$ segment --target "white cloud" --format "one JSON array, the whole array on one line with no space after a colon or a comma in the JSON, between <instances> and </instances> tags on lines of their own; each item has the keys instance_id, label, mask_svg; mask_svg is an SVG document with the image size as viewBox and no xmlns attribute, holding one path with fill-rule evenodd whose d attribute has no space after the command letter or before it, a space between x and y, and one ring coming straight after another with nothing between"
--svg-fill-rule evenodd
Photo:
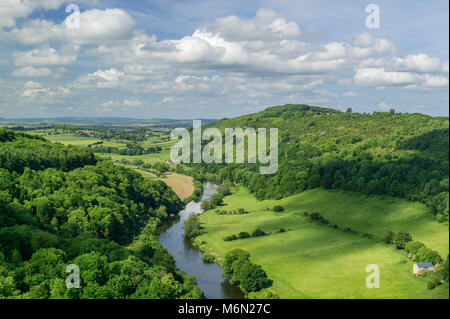
<instances>
[{"instance_id":1,"label":"white cloud","mask_svg":"<svg viewBox=\"0 0 450 319\"><path fill-rule=\"evenodd\" d=\"M15 21L17 18L26 17L33 12L36 8L41 7L45 9L58 9L66 0L1 0L0 3L1 10L0 11L0 27L15 27Z\"/></svg>"},{"instance_id":2,"label":"white cloud","mask_svg":"<svg viewBox=\"0 0 450 319\"><path fill-rule=\"evenodd\" d=\"M427 74L423 75L418 73L409 72L387 71L383 68L363 68L361 69L357 69L354 76L354 80L358 85L367 86L403 86L411 88L411 84L415 87L435 88L448 86L448 79L441 76L434 76Z\"/></svg>"},{"instance_id":3,"label":"white cloud","mask_svg":"<svg viewBox=\"0 0 450 319\"><path fill-rule=\"evenodd\" d=\"M123 102L115 101L111 100L107 101L101 103L101 106L105 108L115 107L119 107L123 106L128 107L134 107L143 105L144 103L143 101L136 99L124 99Z\"/></svg>"},{"instance_id":4,"label":"white cloud","mask_svg":"<svg viewBox=\"0 0 450 319\"><path fill-rule=\"evenodd\" d=\"M55 103L59 102L61 98L65 98L72 94L71 90L63 87L51 88L44 88L34 83L29 85L31 87L25 87L22 93L21 98L22 102L32 102L51 103Z\"/></svg>"},{"instance_id":5,"label":"white cloud","mask_svg":"<svg viewBox=\"0 0 450 319\"><path fill-rule=\"evenodd\" d=\"M224 115L227 111L222 105L240 105L239 111L247 111L246 106L251 105L251 111L282 101L325 105L344 102L339 100L339 95L330 91L343 92L341 97L351 97L360 94L370 97L372 92L386 88L395 87L407 90L443 92L448 85L448 62L420 52L413 54L403 53L388 39L374 37L369 33L363 33L346 40L312 42L308 40L321 35L316 32L306 29L271 10L261 8L252 19L229 16L199 26L191 33L180 37L160 40L142 30L136 30L133 18L122 9L85 10L81 14L80 29L67 29L66 23L40 19L29 20L24 19L8 28L0 29L0 41L16 41L10 46L26 52L12 52L17 70L12 71L12 75L18 77L37 77L52 76L63 82L80 97L89 97L87 104L93 103L104 108L119 107L113 110L146 104L166 105L167 109L180 107L181 102L194 105L199 109L208 107ZM35 87L25 79L15 79L23 82L18 90L27 90L21 97L44 101L52 96L58 96L59 88ZM80 57L84 66L71 65L70 72L58 66L74 64ZM359 93L358 86L374 89ZM108 94L114 90L115 99L101 94ZM6 49L5 56L12 53ZM102 93L94 90L103 89ZM98 94L99 98L91 101Z\"/></svg>"},{"instance_id":6,"label":"white cloud","mask_svg":"<svg viewBox=\"0 0 450 319\"><path fill-rule=\"evenodd\" d=\"M173 104L171 103L179 102L183 100L183 98L171 96L165 96L161 101L156 104Z\"/></svg>"},{"instance_id":7,"label":"white cloud","mask_svg":"<svg viewBox=\"0 0 450 319\"><path fill-rule=\"evenodd\" d=\"M0 33L0 38L11 41L17 41L26 44L57 43L71 43L80 45L87 44L95 44L106 43L125 39L130 37L135 22L131 16L121 9L106 9L104 10L94 9L81 12L79 16L79 28L68 28L67 21L72 21L72 14L59 24L55 24L51 21L37 19L28 21L20 28L14 28L8 32L4 32Z\"/></svg>"},{"instance_id":8,"label":"white cloud","mask_svg":"<svg viewBox=\"0 0 450 319\"><path fill-rule=\"evenodd\" d=\"M112 101L109 101L101 103L101 106L104 107L110 107L117 106L117 103L111 100Z\"/></svg>"},{"instance_id":9,"label":"white cloud","mask_svg":"<svg viewBox=\"0 0 450 319\"><path fill-rule=\"evenodd\" d=\"M124 75L124 73L114 68L110 68L112 69L102 70L100 69L93 73L81 76L71 85L75 88L85 88L89 89L100 88L113 88L119 86L119 81Z\"/></svg>"},{"instance_id":10,"label":"white cloud","mask_svg":"<svg viewBox=\"0 0 450 319\"><path fill-rule=\"evenodd\" d=\"M24 88L31 89L37 89L42 88L42 84L38 82L30 81L29 81L25 83Z\"/></svg>"},{"instance_id":11,"label":"white cloud","mask_svg":"<svg viewBox=\"0 0 450 319\"><path fill-rule=\"evenodd\" d=\"M281 15L270 9L259 9L254 19L242 19L234 15L225 17L219 18L213 23L209 24L202 28L202 32L217 34L224 39L234 41L258 41L262 39L266 41L309 38L321 36L321 34L312 30L302 31L296 23L286 21Z\"/></svg>"},{"instance_id":12,"label":"white cloud","mask_svg":"<svg viewBox=\"0 0 450 319\"><path fill-rule=\"evenodd\" d=\"M343 95L343 96L348 97L353 97L359 95L355 92L351 91L346 91L348 92L344 92Z\"/></svg>"},{"instance_id":13,"label":"white cloud","mask_svg":"<svg viewBox=\"0 0 450 319\"><path fill-rule=\"evenodd\" d=\"M52 75L52 71L50 69L46 68L35 68L31 66L27 66L13 71L13 76L18 77L46 77Z\"/></svg>"},{"instance_id":14,"label":"white cloud","mask_svg":"<svg viewBox=\"0 0 450 319\"><path fill-rule=\"evenodd\" d=\"M58 50L54 48L47 46L41 46L43 47L32 49L31 51L23 52L19 52L14 54L14 60L16 65L66 65L71 64L75 62L77 58L76 52L78 51L78 47L69 46L63 47Z\"/></svg>"},{"instance_id":15,"label":"white cloud","mask_svg":"<svg viewBox=\"0 0 450 319\"><path fill-rule=\"evenodd\" d=\"M139 100L135 99L130 99L132 100L125 99L123 102L124 105L127 106L139 106L143 104L143 102Z\"/></svg>"}]
</instances>

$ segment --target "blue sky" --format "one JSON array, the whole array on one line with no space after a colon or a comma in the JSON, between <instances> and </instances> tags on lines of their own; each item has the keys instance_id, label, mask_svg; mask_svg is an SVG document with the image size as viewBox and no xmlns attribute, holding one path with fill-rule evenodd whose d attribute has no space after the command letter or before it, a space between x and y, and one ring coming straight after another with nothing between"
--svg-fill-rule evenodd
<instances>
[{"instance_id":1,"label":"blue sky","mask_svg":"<svg viewBox=\"0 0 450 319\"><path fill-rule=\"evenodd\" d=\"M393 108L401 112L418 112L434 115L448 115L449 8L447 1L245 1L223 1L201 0L179 1L82 1L74 2L80 9L79 28L68 28L67 21L73 21L74 15L66 12L67 2L60 0L0 0L0 117L115 116L141 118L215 118L230 117L259 111L269 106L290 103L305 103L345 110L348 106L359 112L383 111ZM367 28L365 8L370 2L378 5L380 12L380 28Z\"/></svg>"}]
</instances>

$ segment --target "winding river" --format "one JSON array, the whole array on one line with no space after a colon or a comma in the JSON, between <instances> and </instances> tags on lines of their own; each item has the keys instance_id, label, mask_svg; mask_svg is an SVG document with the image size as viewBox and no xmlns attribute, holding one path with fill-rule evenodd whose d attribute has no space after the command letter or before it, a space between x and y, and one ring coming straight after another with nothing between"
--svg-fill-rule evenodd
<instances>
[{"instance_id":1,"label":"winding river","mask_svg":"<svg viewBox=\"0 0 450 319\"><path fill-rule=\"evenodd\" d=\"M182 228L183 222L188 218L190 214L198 214L203 213L199 203L192 201L186 205L184 210L180 211L177 218L168 222L162 226L159 240L161 243L175 259L176 266L187 274L195 277L200 288L207 299L239 299L243 298L243 291L237 286L232 285L221 277L222 269L215 263L210 264L202 262L202 255L200 250L192 245L192 243L184 238L184 231ZM209 200L216 192L217 186L212 183L206 182L203 186L203 193L202 200Z\"/></svg>"}]
</instances>

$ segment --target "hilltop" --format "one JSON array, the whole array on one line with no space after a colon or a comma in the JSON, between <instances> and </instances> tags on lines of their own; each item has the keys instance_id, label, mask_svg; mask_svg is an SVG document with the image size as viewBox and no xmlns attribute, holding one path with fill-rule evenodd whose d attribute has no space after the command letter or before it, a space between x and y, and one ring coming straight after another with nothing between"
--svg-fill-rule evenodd
<instances>
[{"instance_id":1,"label":"hilltop","mask_svg":"<svg viewBox=\"0 0 450 319\"><path fill-rule=\"evenodd\" d=\"M247 164L231 165L199 165L194 168L198 177L207 176L222 181L229 180L247 187L259 199L280 199L312 188L339 189L371 194L384 194L426 203L439 221L448 220L448 196L449 122L448 117L433 117L417 113L376 112L372 114L337 111L333 109L304 105L288 105L271 107L261 112L207 124L205 127L232 128L243 127L264 128L279 128L279 167L276 174L268 176L258 174L256 165Z\"/></svg>"}]
</instances>

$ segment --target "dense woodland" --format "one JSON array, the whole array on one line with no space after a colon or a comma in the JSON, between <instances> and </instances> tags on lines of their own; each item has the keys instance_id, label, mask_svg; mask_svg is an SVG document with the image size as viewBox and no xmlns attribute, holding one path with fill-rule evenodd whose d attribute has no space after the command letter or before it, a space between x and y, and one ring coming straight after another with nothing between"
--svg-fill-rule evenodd
<instances>
[{"instance_id":1,"label":"dense woodland","mask_svg":"<svg viewBox=\"0 0 450 319\"><path fill-rule=\"evenodd\" d=\"M162 182L144 180L139 174L120 166L95 158L92 152L78 148L54 144L37 137L0 129L0 298L199 298L203 296L193 277L187 276L176 269L173 259L160 244L157 238L157 226L171 213L175 213L182 208L182 203L173 191ZM79 265L81 274L81 289L67 289L65 280L68 275L65 267L70 264Z\"/></svg>"},{"instance_id":2,"label":"dense woodland","mask_svg":"<svg viewBox=\"0 0 450 319\"><path fill-rule=\"evenodd\" d=\"M287 105L268 108L262 112L209 124L204 127L218 127L223 133L224 128L250 127L255 128L279 128L279 168L275 175L259 175L259 164L238 164L234 165L214 164L193 164L193 176L199 179L214 179L221 182L230 181L246 186L255 194L258 199L283 198L310 188L340 189L371 194L385 194L423 202L431 208L436 219L441 222L448 220L449 200L449 117L432 117L421 114L401 114L394 111L369 114L353 113L351 109L342 112L331 109L302 105Z\"/></svg>"}]
</instances>

